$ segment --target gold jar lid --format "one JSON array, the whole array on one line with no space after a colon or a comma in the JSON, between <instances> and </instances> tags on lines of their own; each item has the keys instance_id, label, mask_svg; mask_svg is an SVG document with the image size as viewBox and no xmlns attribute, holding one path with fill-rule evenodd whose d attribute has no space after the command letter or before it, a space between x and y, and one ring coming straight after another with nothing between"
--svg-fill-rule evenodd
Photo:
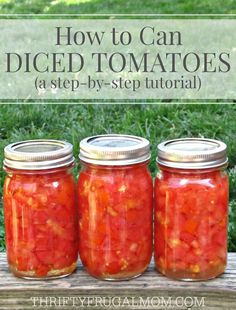
<instances>
[{"instance_id":1,"label":"gold jar lid","mask_svg":"<svg viewBox=\"0 0 236 310\"><path fill-rule=\"evenodd\" d=\"M69 143L64 141L54 140L40 139L38 140L32 140L22 141L10 144L4 148L4 153L5 157L4 162L4 167L15 169L24 170L42 170L58 168L67 166L71 165L74 161L73 152L73 146Z\"/></svg>"},{"instance_id":2,"label":"gold jar lid","mask_svg":"<svg viewBox=\"0 0 236 310\"><path fill-rule=\"evenodd\" d=\"M179 139L171 140L160 143L157 147L157 163L161 165L173 168L188 169L201 169L214 168L227 165L228 161L227 154L227 148L226 144L220 141L211 139L197 138L185 138L183 139Z\"/></svg>"},{"instance_id":3,"label":"gold jar lid","mask_svg":"<svg viewBox=\"0 0 236 310\"><path fill-rule=\"evenodd\" d=\"M139 163L144 162L150 159L150 144L148 140L144 138L135 136L127 135L110 134L108 135L102 135L84 138L80 143L80 152L79 157L82 161L93 164L99 165L118 166L135 164Z\"/></svg>"}]
</instances>

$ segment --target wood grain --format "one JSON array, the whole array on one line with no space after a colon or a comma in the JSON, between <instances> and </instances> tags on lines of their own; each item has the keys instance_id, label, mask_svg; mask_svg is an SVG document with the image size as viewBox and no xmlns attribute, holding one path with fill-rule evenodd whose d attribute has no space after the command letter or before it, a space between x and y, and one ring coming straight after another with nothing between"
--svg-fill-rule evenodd
<instances>
[{"instance_id":1,"label":"wood grain","mask_svg":"<svg viewBox=\"0 0 236 310\"><path fill-rule=\"evenodd\" d=\"M0 254L0 309L22 310L31 309L105 309L203 309L215 309L236 310L236 253L230 253L228 257L228 265L225 273L221 276L213 280L202 282L189 282L175 281L164 277L155 271L152 263L147 271L140 277L129 281L115 282L100 281L93 278L86 273L79 262L77 272L66 278L46 281L26 280L14 277L8 270L5 252Z\"/></svg>"}]
</instances>

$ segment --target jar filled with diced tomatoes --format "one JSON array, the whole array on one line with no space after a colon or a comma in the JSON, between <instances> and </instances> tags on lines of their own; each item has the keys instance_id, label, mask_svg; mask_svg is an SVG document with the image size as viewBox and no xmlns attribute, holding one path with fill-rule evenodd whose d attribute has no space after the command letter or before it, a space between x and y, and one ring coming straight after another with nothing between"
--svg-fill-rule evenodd
<instances>
[{"instance_id":1,"label":"jar filled with diced tomatoes","mask_svg":"<svg viewBox=\"0 0 236 310\"><path fill-rule=\"evenodd\" d=\"M228 178L225 169L227 164L226 145L218 140L188 138L168 141L158 145L158 152L157 161L159 169L155 183L155 221L155 232L154 245L155 263L158 270L165 275L172 278L191 281L211 279L223 273L227 262L227 230L228 208Z\"/></svg>"},{"instance_id":2,"label":"jar filled with diced tomatoes","mask_svg":"<svg viewBox=\"0 0 236 310\"><path fill-rule=\"evenodd\" d=\"M64 141L50 140L29 140L8 145L5 149L5 153L4 168L7 174L4 185L4 210L6 237L6 244L9 267L14 275L25 278L55 278L67 276L73 272L76 268L78 248L77 239L77 221L76 186L72 171L74 160L72 149L72 145Z\"/></svg>"},{"instance_id":3,"label":"jar filled with diced tomatoes","mask_svg":"<svg viewBox=\"0 0 236 310\"><path fill-rule=\"evenodd\" d=\"M152 179L148 167L150 156L150 145L148 140L140 137L124 135L106 135L86 138L80 142L80 157L82 168L78 181L79 229L79 253L83 264L88 272L94 277L106 280L125 280L139 276L147 269L152 255L152 200L153 196Z\"/></svg>"}]
</instances>

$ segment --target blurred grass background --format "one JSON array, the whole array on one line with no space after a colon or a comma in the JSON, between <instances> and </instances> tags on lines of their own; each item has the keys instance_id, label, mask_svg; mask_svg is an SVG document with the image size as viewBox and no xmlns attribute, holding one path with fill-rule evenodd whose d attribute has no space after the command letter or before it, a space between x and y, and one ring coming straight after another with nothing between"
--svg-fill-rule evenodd
<instances>
[{"instance_id":1,"label":"blurred grass background","mask_svg":"<svg viewBox=\"0 0 236 310\"><path fill-rule=\"evenodd\" d=\"M0 105L0 161L3 161L3 148L9 143L21 140L39 138L47 138L64 139L73 143L75 156L78 160L79 141L83 138L90 135L108 133L122 133L140 135L148 138L152 144L152 159L150 165L153 176L155 175L155 165L156 145L162 140L183 137L208 137L222 140L228 144L229 149L230 201L229 232L229 251L236 251L236 126L236 106L227 104L217 105L175 105L168 103L164 105L59 105L52 104L48 105ZM145 0L138 0L134 1L128 0L56 0L52 1L44 0L0 0L0 14L15 13L24 13L44 14L63 13L74 14L85 13L89 14L94 13L165 13L169 14L196 13L200 14L225 13L236 13L236 0ZM5 250L2 203L0 201L0 251ZM2 187L4 176L3 168L0 168L0 198L2 194Z\"/></svg>"},{"instance_id":2,"label":"blurred grass background","mask_svg":"<svg viewBox=\"0 0 236 310\"><path fill-rule=\"evenodd\" d=\"M52 1L44 0L19 0L15 1L9 0L0 0L0 9L1 13L23 13L46 14L61 13L74 14L85 13L89 14L94 13L139 13L143 14L148 13L162 13L171 14L194 13L208 14L212 13L216 14L217 13L236 13L236 4L235 0L132 0L57 0Z\"/></svg>"}]
</instances>

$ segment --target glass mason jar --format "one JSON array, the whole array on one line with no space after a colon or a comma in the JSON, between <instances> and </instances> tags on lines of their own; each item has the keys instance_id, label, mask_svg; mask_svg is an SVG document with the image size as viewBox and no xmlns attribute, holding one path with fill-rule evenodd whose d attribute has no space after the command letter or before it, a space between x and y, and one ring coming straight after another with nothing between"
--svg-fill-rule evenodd
<instances>
[{"instance_id":1,"label":"glass mason jar","mask_svg":"<svg viewBox=\"0 0 236 310\"><path fill-rule=\"evenodd\" d=\"M79 253L83 264L89 273L94 277L106 280L123 280L136 277L143 273L149 265L152 253L152 201L153 197L152 180L148 167L150 155L150 145L148 140L140 137L121 135L105 135L86 138L80 142L80 157L82 168L78 181L79 229Z\"/></svg>"},{"instance_id":2,"label":"glass mason jar","mask_svg":"<svg viewBox=\"0 0 236 310\"><path fill-rule=\"evenodd\" d=\"M223 273L227 262L227 230L228 208L228 179L225 169L227 164L226 145L219 141L207 139L187 139L170 140L159 144L157 162L160 170L155 181L154 199L155 203L155 214L154 218L155 226L154 249L156 268L167 277L189 281L211 279Z\"/></svg>"},{"instance_id":3,"label":"glass mason jar","mask_svg":"<svg viewBox=\"0 0 236 310\"><path fill-rule=\"evenodd\" d=\"M52 278L63 277L70 274L76 269L77 255L78 251L77 232L76 186L72 172L74 160L72 152L73 146L65 141L49 140L31 140L10 144L4 149L5 153L4 168L7 174L4 185L4 210L6 237L6 244L8 261L10 270L17 276L25 278Z\"/></svg>"}]
</instances>

